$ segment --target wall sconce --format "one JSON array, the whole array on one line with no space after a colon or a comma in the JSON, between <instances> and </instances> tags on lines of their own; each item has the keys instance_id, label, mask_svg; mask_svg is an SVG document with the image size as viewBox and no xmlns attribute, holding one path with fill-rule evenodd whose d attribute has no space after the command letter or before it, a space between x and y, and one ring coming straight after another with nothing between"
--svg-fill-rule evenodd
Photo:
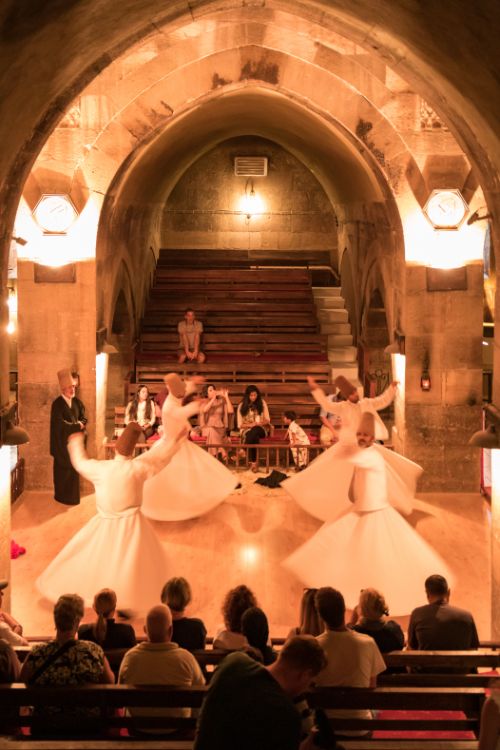
<instances>
[{"instance_id":1,"label":"wall sconce","mask_svg":"<svg viewBox=\"0 0 500 750\"><path fill-rule=\"evenodd\" d=\"M423 362L422 368L422 372L420 380L420 386L422 391L431 391L431 380L429 372L429 356L426 351Z\"/></svg>"},{"instance_id":2,"label":"wall sconce","mask_svg":"<svg viewBox=\"0 0 500 750\"><path fill-rule=\"evenodd\" d=\"M384 348L384 353L389 354L398 354L405 355L405 335L396 328L393 333L393 342Z\"/></svg>"},{"instance_id":3,"label":"wall sconce","mask_svg":"<svg viewBox=\"0 0 500 750\"><path fill-rule=\"evenodd\" d=\"M240 209L246 216L247 223L255 214L261 214L264 206L261 198L255 193L253 179L247 179L245 186L245 191L240 203Z\"/></svg>"}]
</instances>

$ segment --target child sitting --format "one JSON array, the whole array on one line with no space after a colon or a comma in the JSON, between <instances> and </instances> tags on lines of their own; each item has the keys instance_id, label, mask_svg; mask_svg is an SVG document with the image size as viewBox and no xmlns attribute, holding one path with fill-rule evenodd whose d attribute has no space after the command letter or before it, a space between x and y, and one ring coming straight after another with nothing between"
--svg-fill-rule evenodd
<instances>
[{"instance_id":1,"label":"child sitting","mask_svg":"<svg viewBox=\"0 0 500 750\"><path fill-rule=\"evenodd\" d=\"M308 451L302 448L295 447L298 446L310 445L310 440L305 432L296 421L296 413L293 411L285 411L283 417L284 424L288 427L287 434L291 447L291 451L295 465L296 471L300 471L306 467L308 462Z\"/></svg>"}]
</instances>

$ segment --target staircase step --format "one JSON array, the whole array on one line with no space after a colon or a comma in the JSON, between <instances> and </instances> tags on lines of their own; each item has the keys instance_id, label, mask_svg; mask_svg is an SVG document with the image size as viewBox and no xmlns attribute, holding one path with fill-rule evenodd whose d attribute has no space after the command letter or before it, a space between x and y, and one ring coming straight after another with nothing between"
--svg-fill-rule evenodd
<instances>
[{"instance_id":1,"label":"staircase step","mask_svg":"<svg viewBox=\"0 0 500 750\"><path fill-rule=\"evenodd\" d=\"M341 297L341 287L339 286L337 287L312 287L314 297Z\"/></svg>"},{"instance_id":2,"label":"staircase step","mask_svg":"<svg viewBox=\"0 0 500 750\"><path fill-rule=\"evenodd\" d=\"M321 333L338 334L344 334L348 335L351 334L351 327L349 323L340 323L323 318L320 318Z\"/></svg>"},{"instance_id":3,"label":"staircase step","mask_svg":"<svg viewBox=\"0 0 500 750\"><path fill-rule=\"evenodd\" d=\"M330 310L318 310L318 318L321 324L326 323L330 323L348 327L350 333L350 323L349 323L346 310L334 309Z\"/></svg>"},{"instance_id":4,"label":"staircase step","mask_svg":"<svg viewBox=\"0 0 500 750\"><path fill-rule=\"evenodd\" d=\"M343 346L341 347L329 346L328 351L328 357L330 361L347 363L353 363L357 361L357 350L355 346Z\"/></svg>"},{"instance_id":5,"label":"staircase step","mask_svg":"<svg viewBox=\"0 0 500 750\"><path fill-rule=\"evenodd\" d=\"M340 334L336 332L334 324L326 324L322 326L322 333L328 334L328 347L352 346L353 342L353 338L351 334L346 334L344 333Z\"/></svg>"},{"instance_id":6,"label":"staircase step","mask_svg":"<svg viewBox=\"0 0 500 750\"><path fill-rule=\"evenodd\" d=\"M332 378L343 376L357 387L362 384L359 381L359 380L357 363L352 366L344 367L341 365L346 363L336 363L330 362L332 369Z\"/></svg>"},{"instance_id":7,"label":"staircase step","mask_svg":"<svg viewBox=\"0 0 500 750\"><path fill-rule=\"evenodd\" d=\"M330 297L315 297L314 299L317 309L344 309L344 299L339 296L332 296Z\"/></svg>"}]
</instances>

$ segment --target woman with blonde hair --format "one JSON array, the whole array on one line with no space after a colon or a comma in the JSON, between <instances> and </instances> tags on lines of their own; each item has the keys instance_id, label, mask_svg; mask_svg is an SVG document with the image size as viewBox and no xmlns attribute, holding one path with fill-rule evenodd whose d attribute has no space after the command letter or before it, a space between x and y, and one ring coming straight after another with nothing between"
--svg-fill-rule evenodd
<instances>
[{"instance_id":1,"label":"woman with blonde hair","mask_svg":"<svg viewBox=\"0 0 500 750\"><path fill-rule=\"evenodd\" d=\"M373 588L361 589L358 605L354 608L349 625L358 632L371 636L375 641L381 653L385 653L396 650L401 650L404 646L404 634L399 624L393 620L388 620L389 610L384 597L380 592Z\"/></svg>"},{"instance_id":2,"label":"woman with blonde hair","mask_svg":"<svg viewBox=\"0 0 500 750\"><path fill-rule=\"evenodd\" d=\"M81 625L78 630L78 640L87 640L98 644L105 650L120 648L130 648L136 645L135 633L131 625L124 623L116 623L114 618L117 602L116 592L108 588L104 588L94 596L93 608L97 615L97 620L93 623Z\"/></svg>"},{"instance_id":3,"label":"woman with blonde hair","mask_svg":"<svg viewBox=\"0 0 500 750\"><path fill-rule=\"evenodd\" d=\"M289 633L287 639L297 635L311 635L315 637L321 634L324 630L323 626L316 607L315 600L315 595L318 589L316 588L304 588L300 606L300 625L292 629Z\"/></svg>"},{"instance_id":4,"label":"woman with blonde hair","mask_svg":"<svg viewBox=\"0 0 500 750\"><path fill-rule=\"evenodd\" d=\"M192 599L192 594L189 582L183 577L175 577L168 580L161 591L161 601L170 608L172 615L172 641L181 647L190 651L204 649L206 644L206 629L204 623L198 618L187 617L185 611Z\"/></svg>"}]
</instances>

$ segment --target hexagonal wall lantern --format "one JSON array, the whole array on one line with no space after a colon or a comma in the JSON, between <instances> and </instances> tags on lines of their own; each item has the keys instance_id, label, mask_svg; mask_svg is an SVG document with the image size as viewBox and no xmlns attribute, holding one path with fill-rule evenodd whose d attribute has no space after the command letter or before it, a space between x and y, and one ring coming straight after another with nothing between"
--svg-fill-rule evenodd
<instances>
[{"instance_id":1,"label":"hexagonal wall lantern","mask_svg":"<svg viewBox=\"0 0 500 750\"><path fill-rule=\"evenodd\" d=\"M43 194L33 211L33 217L45 234L65 234L79 215L68 194Z\"/></svg>"},{"instance_id":2,"label":"hexagonal wall lantern","mask_svg":"<svg viewBox=\"0 0 500 750\"><path fill-rule=\"evenodd\" d=\"M469 210L469 206L458 189L443 189L432 191L423 209L424 214L435 230L457 230L463 222Z\"/></svg>"}]
</instances>

